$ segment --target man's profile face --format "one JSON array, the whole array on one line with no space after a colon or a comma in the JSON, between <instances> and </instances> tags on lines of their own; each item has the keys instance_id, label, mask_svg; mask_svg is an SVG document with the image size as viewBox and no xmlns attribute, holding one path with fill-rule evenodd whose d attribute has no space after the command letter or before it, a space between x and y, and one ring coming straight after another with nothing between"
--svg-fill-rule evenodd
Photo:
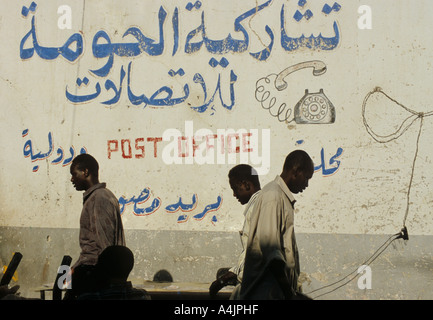
<instances>
[{"instance_id":1,"label":"man's profile face","mask_svg":"<svg viewBox=\"0 0 433 320\"><path fill-rule=\"evenodd\" d=\"M74 187L77 191L82 191L87 190L88 184L88 183L86 179L86 170L83 170L79 169L77 165L73 165L75 166L71 166L70 170L71 176L71 181Z\"/></svg>"},{"instance_id":2,"label":"man's profile face","mask_svg":"<svg viewBox=\"0 0 433 320\"><path fill-rule=\"evenodd\" d=\"M312 167L306 170L298 170L292 182L288 186L291 192L296 194L302 192L308 187L308 183L311 178L312 178L314 171L314 166L312 166Z\"/></svg>"},{"instance_id":3,"label":"man's profile face","mask_svg":"<svg viewBox=\"0 0 433 320\"><path fill-rule=\"evenodd\" d=\"M229 183L231 188L233 192L233 196L243 205L247 203L251 197L251 191L248 190L247 184L246 182L242 182L235 179L229 179Z\"/></svg>"}]
</instances>

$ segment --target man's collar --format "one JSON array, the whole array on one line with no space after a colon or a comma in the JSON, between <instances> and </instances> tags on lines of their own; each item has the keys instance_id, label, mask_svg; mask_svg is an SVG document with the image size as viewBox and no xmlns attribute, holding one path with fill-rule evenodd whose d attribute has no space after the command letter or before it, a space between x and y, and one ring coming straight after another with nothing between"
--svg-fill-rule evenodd
<instances>
[{"instance_id":1,"label":"man's collar","mask_svg":"<svg viewBox=\"0 0 433 320\"><path fill-rule=\"evenodd\" d=\"M257 197L261 190L256 191L252 196L251 196L249 201L248 202L248 203L253 202L256 197Z\"/></svg>"},{"instance_id":2,"label":"man's collar","mask_svg":"<svg viewBox=\"0 0 433 320\"><path fill-rule=\"evenodd\" d=\"M101 188L105 188L106 187L106 183L99 183L94 185L88 189L83 193L83 203L85 202L92 192L96 190L97 189Z\"/></svg>"},{"instance_id":3,"label":"man's collar","mask_svg":"<svg viewBox=\"0 0 433 320\"><path fill-rule=\"evenodd\" d=\"M255 200L259 194L261 190L259 190L255 192L250 198L244 210L244 216L245 216L249 209L249 208Z\"/></svg>"},{"instance_id":4,"label":"man's collar","mask_svg":"<svg viewBox=\"0 0 433 320\"><path fill-rule=\"evenodd\" d=\"M277 175L274 181L278 182L277 183L286 195L288 198L293 208L296 201L292 193L284 181L281 177L282 176Z\"/></svg>"}]
</instances>

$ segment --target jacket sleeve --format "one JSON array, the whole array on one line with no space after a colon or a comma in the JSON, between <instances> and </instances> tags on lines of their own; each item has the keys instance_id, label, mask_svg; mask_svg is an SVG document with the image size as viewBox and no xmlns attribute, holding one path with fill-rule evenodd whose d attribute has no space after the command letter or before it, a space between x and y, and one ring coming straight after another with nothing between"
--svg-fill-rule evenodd
<instances>
[{"instance_id":1,"label":"jacket sleeve","mask_svg":"<svg viewBox=\"0 0 433 320\"><path fill-rule=\"evenodd\" d=\"M108 199L102 196L99 196L95 198L93 209L90 214L91 214L90 219L91 228L95 233L95 238L96 244L100 251L101 251L107 247L112 245L115 243L116 223L117 216L116 215L116 208L114 204Z\"/></svg>"}]
</instances>

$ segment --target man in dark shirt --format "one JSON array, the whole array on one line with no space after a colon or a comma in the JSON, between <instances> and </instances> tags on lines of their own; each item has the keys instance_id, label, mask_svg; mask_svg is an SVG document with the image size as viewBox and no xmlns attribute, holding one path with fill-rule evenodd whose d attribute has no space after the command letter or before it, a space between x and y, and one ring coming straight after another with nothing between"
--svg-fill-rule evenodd
<instances>
[{"instance_id":1,"label":"man in dark shirt","mask_svg":"<svg viewBox=\"0 0 433 320\"><path fill-rule=\"evenodd\" d=\"M83 206L80 219L80 229L79 240L81 251L78 261L72 266L72 290L68 293L75 297L84 292L88 292L94 290L94 270L100 254L107 246L118 245L125 246L125 240L123 226L120 214L120 207L117 199L111 191L106 188L106 183L99 183L99 165L95 158L88 154L79 154L73 161L70 168L71 178L71 182L77 191L84 191L83 198Z\"/></svg>"}]
</instances>

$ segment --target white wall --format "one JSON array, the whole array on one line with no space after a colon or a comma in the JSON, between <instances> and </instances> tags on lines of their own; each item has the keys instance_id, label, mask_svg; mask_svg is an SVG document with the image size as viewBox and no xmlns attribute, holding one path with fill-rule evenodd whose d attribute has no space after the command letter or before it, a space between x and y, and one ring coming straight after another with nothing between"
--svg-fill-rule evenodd
<instances>
[{"instance_id":1,"label":"white wall","mask_svg":"<svg viewBox=\"0 0 433 320\"><path fill-rule=\"evenodd\" d=\"M243 220L241 205L234 199L226 177L230 168L239 163L249 163L259 169L262 186L279 174L286 154L299 147L311 154L317 168L307 191L297 196L296 225L303 269L309 280L304 284L310 291L329 283L375 251L387 237L406 225L410 234L409 247L402 251L388 250L373 268L373 298L428 298L431 293L431 239L433 224L431 217L432 111L429 98L432 80L433 43L431 38L433 2L425 0L335 1L170 1L46 0L37 2L4 0L0 16L0 90L1 96L0 213L1 264L5 265L15 250L25 254L19 272L25 294L35 293L29 288L52 281L63 254L78 255L77 231L82 202L81 193L75 191L70 182L69 159L83 150L95 156L100 163L100 177L125 205L122 215L129 242L137 257L134 276L149 279L159 268L168 268L179 281L212 281L217 269L235 263L240 243L234 243ZM319 105L329 112L318 119L302 121L296 106L308 91L311 107ZM336 298L366 298L354 284L335 293ZM275 114L282 103L286 105L281 121L264 108L271 101L276 103L270 111ZM182 152L196 155L176 159L178 136L185 137ZM326 72L314 75L311 60L318 70L326 65ZM176 211L178 201L193 208ZM261 105L262 87L270 95ZM378 86L390 97L378 92L368 96ZM317 96L321 89L329 101ZM199 49L191 53L189 44ZM208 144L198 136L208 136ZM160 41L160 22L164 34Z\"/></svg>"},{"instance_id":2,"label":"white wall","mask_svg":"<svg viewBox=\"0 0 433 320\"><path fill-rule=\"evenodd\" d=\"M260 178L263 185L280 173L285 156L294 149L301 148L309 152L318 168L307 190L298 197L297 231L308 233L390 234L400 230L406 212L408 191L420 125L419 118L396 140L380 144L369 135L363 120L362 107L365 96L377 86L397 101L415 111L425 113L413 177L406 225L412 234L427 235L432 233L431 204L432 121L430 104L432 43L430 39L432 3L428 1L306 1L259 1L258 12L238 18L256 7L256 1L204 1L200 2L176 1L93 1L38 1L35 10L22 15L23 6L29 10L31 2L9 1L3 3L0 23L1 57L2 136L0 200L2 208L0 224L4 226L77 228L82 196L75 191L69 181L69 165L62 162L71 156L70 146L77 155L83 147L100 161L100 177L116 195L126 200L137 199L145 188L149 188L149 200L136 208L145 209L159 201L159 209L148 215L133 210L135 204L126 205L123 216L126 229L236 231L242 224L241 207L232 196L227 177L228 170L236 164L246 161L264 170ZM411 113L379 94L374 94L366 106L365 121L377 133L385 136L395 131ZM335 123L325 115L323 124L295 122L295 106L306 93L318 93L322 88L335 110ZM206 143L197 139L198 151L208 152L208 158L183 158L181 164L167 164L174 159L167 152L177 149L176 131L190 138L192 134L218 135L218 139L208 139L216 147L206 149ZM256 94L256 85L264 84L267 76L272 81L265 87L291 112L288 123L280 122L261 106ZM271 82L284 70L300 63L314 60L327 65L325 74L314 76L311 68L300 69L284 78L288 86L279 92ZM281 12L287 35L298 41L300 37L328 38L329 43L291 49L282 44ZM202 18L207 42L197 52L185 53L189 33L201 26ZM229 157L227 145L228 129L236 130L245 140L232 139L242 151L233 162ZM96 49L114 51L112 67L107 75L97 76L90 70L101 70L110 57L96 58ZM124 33L132 27L164 47L160 54L147 46L145 40ZM168 212L165 208L181 199L185 204L192 203L193 195L197 201L195 209L189 212ZM151 96L162 87L171 89L173 101L152 101ZM218 44L212 41L227 39L230 34L232 44L247 45L218 53ZM101 93L74 104L65 92L75 96L91 95L99 84ZM148 103L133 104L135 100L128 96L128 88L136 96L145 95ZM159 14L165 13L163 41L159 40ZM213 155L221 138L225 138L225 154ZM91 45L100 31L109 36L111 49L104 38ZM294 17L297 10L304 15L309 9L313 16L296 21ZM270 55L259 60L251 55L267 48ZM189 41L196 44L203 40L203 33L199 32ZM215 208L198 220L208 204ZM88 85L77 86L76 80L89 79ZM55 165L59 147L65 156ZM335 5L327 15L323 11L326 4ZM242 31L235 31L235 20L240 20ZM103 103L115 97L115 89L119 93L117 102ZM181 69L185 72L171 76L167 72ZM82 52L72 40L82 40ZM128 49L136 49L132 56L123 56ZM181 214L189 216L187 221L179 224ZM208 104L203 113L193 109ZM42 158L31 162L29 142L33 156ZM168 98L167 91L154 98ZM211 59L222 64L210 66ZM65 42L72 41L68 52ZM186 9L188 4L196 5L190 10ZM177 14L178 28L173 21Z\"/></svg>"}]
</instances>

